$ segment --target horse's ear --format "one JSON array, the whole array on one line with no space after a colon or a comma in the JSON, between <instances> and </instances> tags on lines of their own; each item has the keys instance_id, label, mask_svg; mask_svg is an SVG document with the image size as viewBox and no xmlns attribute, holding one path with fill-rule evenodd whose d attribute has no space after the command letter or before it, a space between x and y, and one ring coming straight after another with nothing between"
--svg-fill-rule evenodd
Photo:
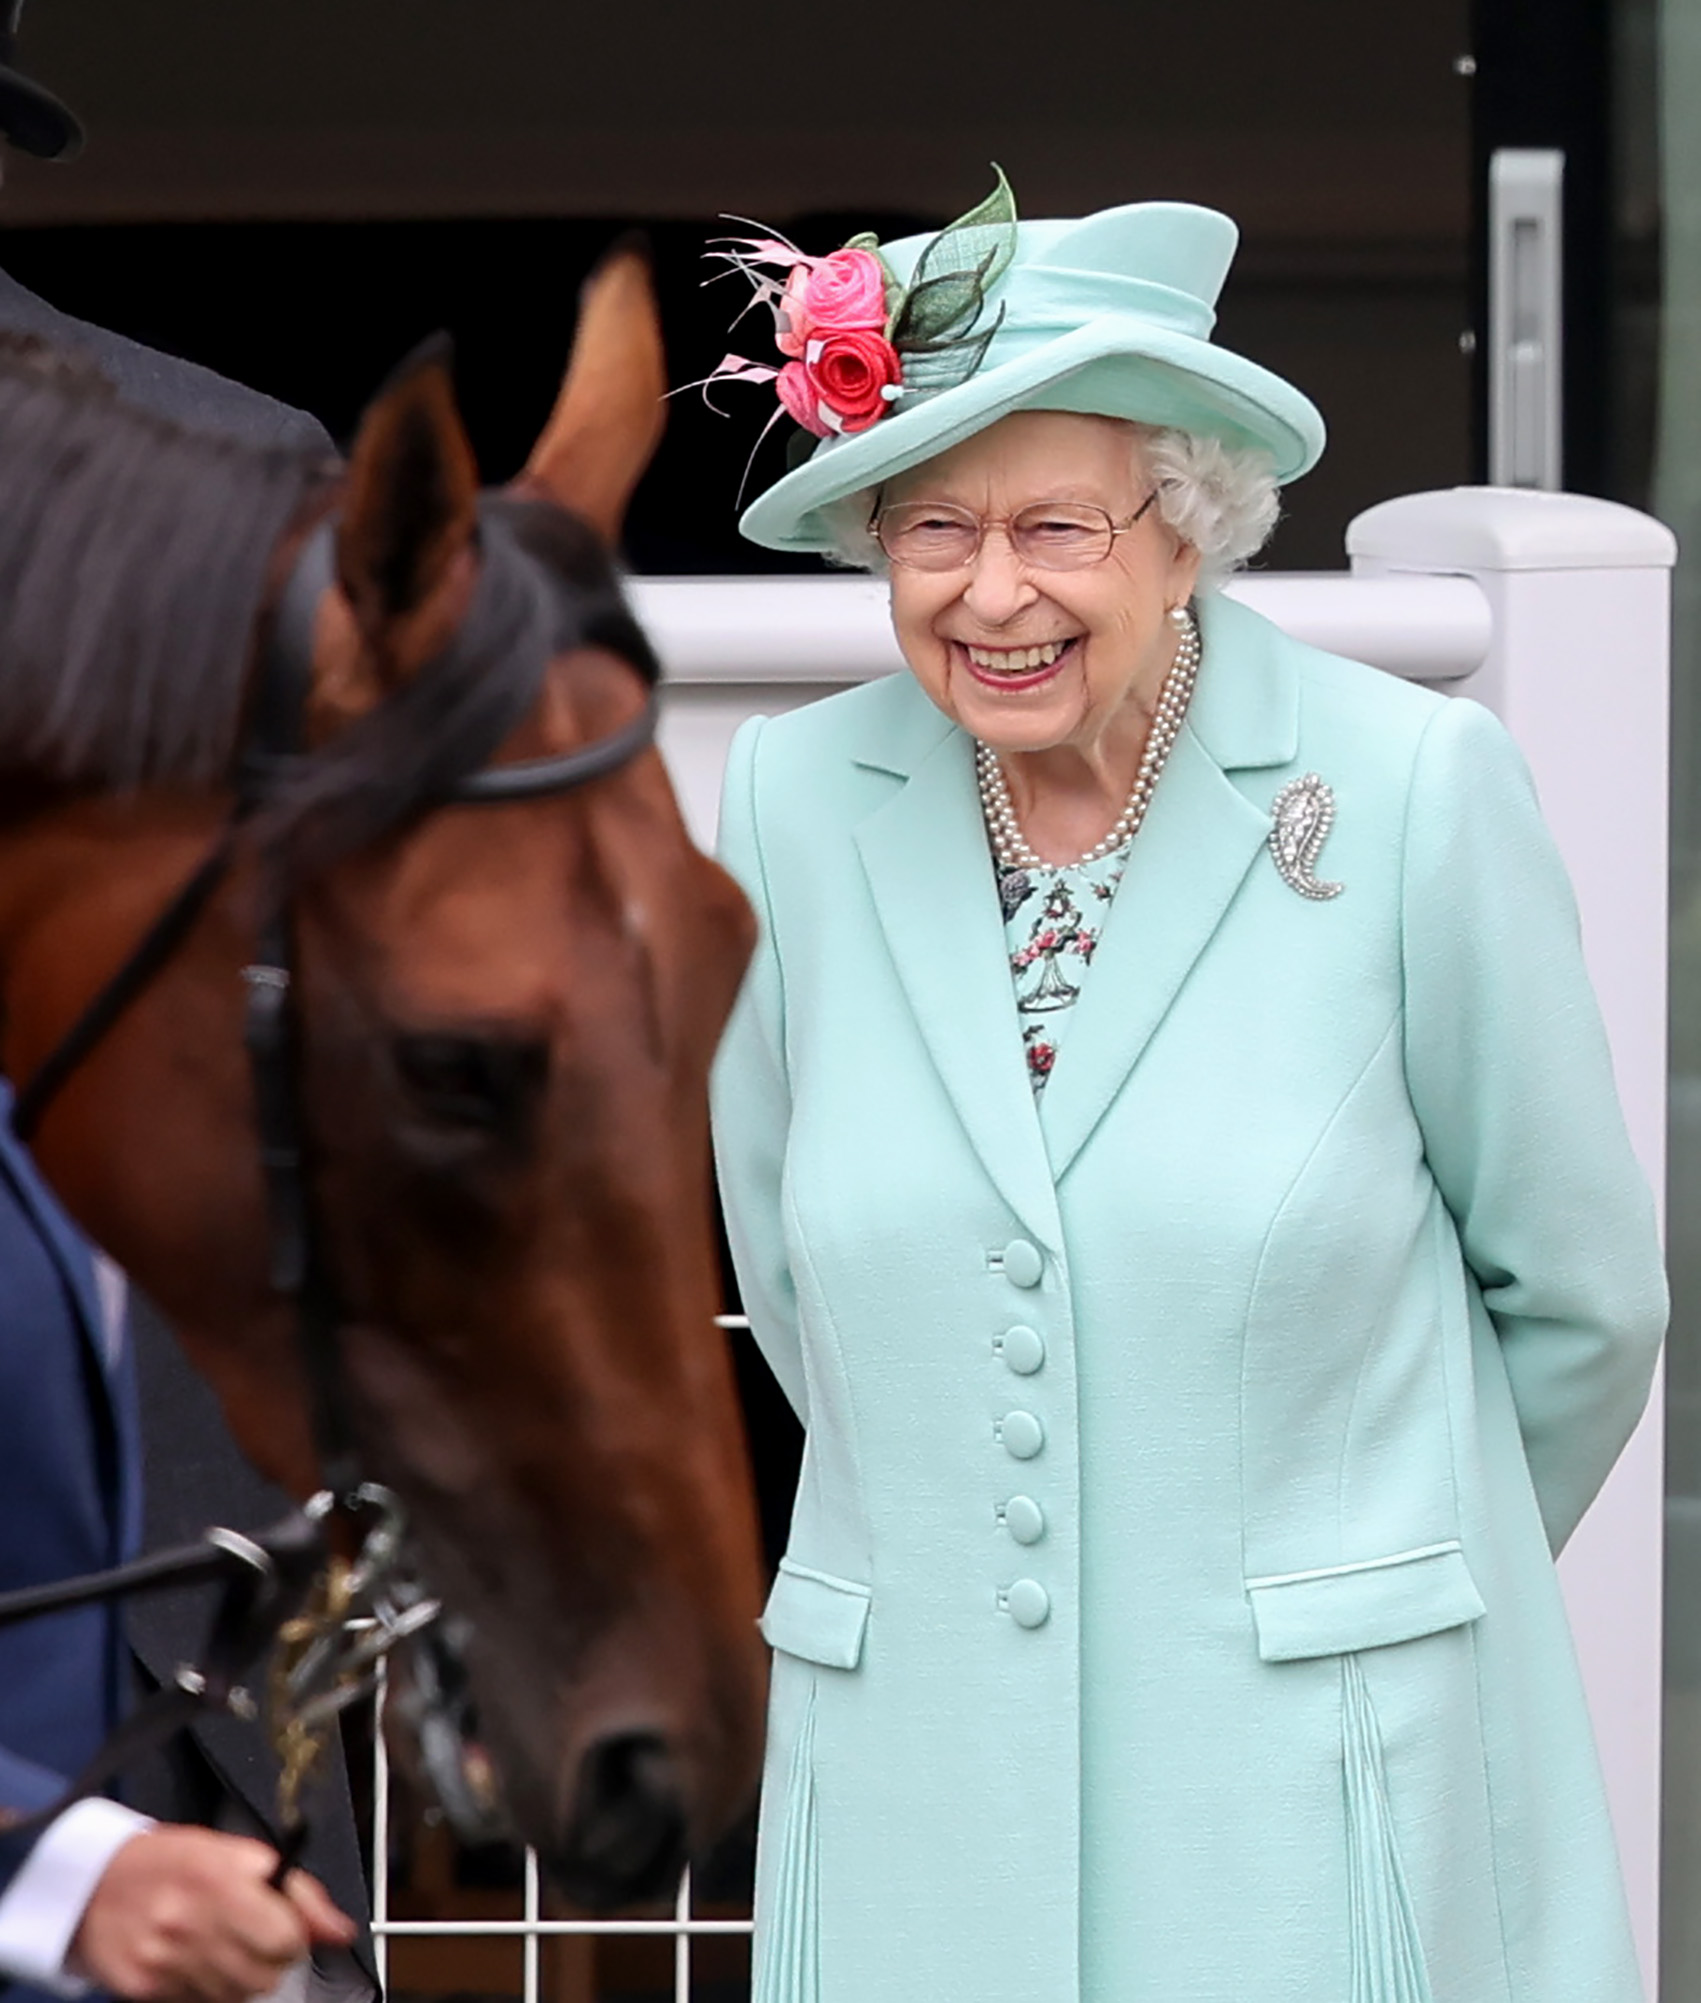
<instances>
[{"instance_id":1,"label":"horse's ear","mask_svg":"<svg viewBox=\"0 0 1701 2003\"><path fill-rule=\"evenodd\" d=\"M648 254L641 237L629 236L607 253L582 289L579 320L568 370L557 403L529 459L521 484L542 488L550 499L586 520L610 549L617 543L628 502L660 439L665 423L666 364Z\"/></svg>"},{"instance_id":2,"label":"horse's ear","mask_svg":"<svg viewBox=\"0 0 1701 2003\"><path fill-rule=\"evenodd\" d=\"M392 622L422 607L445 578L456 557L472 543L477 523L478 475L475 458L455 404L450 371L451 343L441 334L421 346L401 365L365 412L350 457L345 501L337 541L337 575L363 635L370 643Z\"/></svg>"}]
</instances>

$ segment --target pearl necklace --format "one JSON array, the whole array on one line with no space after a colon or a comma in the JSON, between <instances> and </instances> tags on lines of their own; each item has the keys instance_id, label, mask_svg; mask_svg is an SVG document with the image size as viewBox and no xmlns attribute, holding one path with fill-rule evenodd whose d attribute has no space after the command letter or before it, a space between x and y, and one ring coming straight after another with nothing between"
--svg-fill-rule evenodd
<instances>
[{"instance_id":1,"label":"pearl necklace","mask_svg":"<svg viewBox=\"0 0 1701 2003\"><path fill-rule=\"evenodd\" d=\"M986 744L977 740L975 754L982 809L999 866L1033 872L1079 867L1109 855L1131 842L1144 820L1160 776L1185 717L1197 677L1202 651L1197 623L1190 610L1181 613L1177 623L1185 622L1174 660L1162 686L1145 747L1128 802L1105 837L1073 862L1049 863L1039 857L1022 833L998 755Z\"/></svg>"}]
</instances>

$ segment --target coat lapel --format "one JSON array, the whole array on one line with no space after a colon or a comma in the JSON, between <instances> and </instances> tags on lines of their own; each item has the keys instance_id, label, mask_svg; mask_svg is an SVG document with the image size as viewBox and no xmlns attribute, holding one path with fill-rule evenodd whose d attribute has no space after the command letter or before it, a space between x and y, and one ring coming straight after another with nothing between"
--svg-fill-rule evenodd
<instances>
[{"instance_id":1,"label":"coat lapel","mask_svg":"<svg viewBox=\"0 0 1701 2003\"><path fill-rule=\"evenodd\" d=\"M1178 739L1130 857L1042 1098L1041 1121L1053 1175L1060 1181L1136 1064L1216 931L1265 842L1271 825L1268 809L1244 794L1229 772L1292 762L1298 741L1298 681L1281 635L1263 619L1230 601L1211 599L1201 608L1205 658L1188 722Z\"/></svg>"},{"instance_id":2,"label":"coat lapel","mask_svg":"<svg viewBox=\"0 0 1701 2003\"><path fill-rule=\"evenodd\" d=\"M892 798L861 821L855 836L892 961L931 1058L973 1147L1013 1211L1032 1234L1054 1250L1062 1243L1056 1196L1025 1066L996 886L981 815L970 739L932 713L935 723L909 732L915 754L867 758L908 780Z\"/></svg>"},{"instance_id":3,"label":"coat lapel","mask_svg":"<svg viewBox=\"0 0 1701 2003\"><path fill-rule=\"evenodd\" d=\"M858 846L893 963L932 1060L973 1146L1018 1218L1048 1246L1062 1245L1056 1186L1141 1057L1263 848L1270 828L1267 784L1243 790L1231 773L1290 765L1299 751L1299 679L1291 644L1271 623L1237 603L1214 596L1200 604L1204 661L1190 714L1133 851L1038 1110L1028 1081L997 893L981 816L970 739L939 716L914 684L895 677L892 704L857 762L890 772L906 783L856 829Z\"/></svg>"}]
</instances>

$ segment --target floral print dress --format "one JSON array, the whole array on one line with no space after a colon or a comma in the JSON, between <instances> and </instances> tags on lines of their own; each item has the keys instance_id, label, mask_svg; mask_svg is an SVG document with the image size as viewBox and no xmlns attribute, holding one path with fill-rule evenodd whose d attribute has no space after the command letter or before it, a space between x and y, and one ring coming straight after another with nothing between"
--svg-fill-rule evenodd
<instances>
[{"instance_id":1,"label":"floral print dress","mask_svg":"<svg viewBox=\"0 0 1701 2003\"><path fill-rule=\"evenodd\" d=\"M1069 1010L1077 999L1127 860L1126 845L1091 862L1032 870L995 863L1009 956L1029 1078L1036 1095L1042 1092L1053 1068Z\"/></svg>"}]
</instances>

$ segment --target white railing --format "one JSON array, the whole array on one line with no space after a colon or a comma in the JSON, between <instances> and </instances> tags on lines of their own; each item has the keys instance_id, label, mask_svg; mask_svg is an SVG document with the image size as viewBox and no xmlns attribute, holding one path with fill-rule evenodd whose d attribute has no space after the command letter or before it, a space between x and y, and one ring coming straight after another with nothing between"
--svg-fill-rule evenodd
<instances>
[{"instance_id":1,"label":"white railing","mask_svg":"<svg viewBox=\"0 0 1701 2003\"><path fill-rule=\"evenodd\" d=\"M513 1918L405 1918L392 1915L389 1863L392 1824L390 1766L384 1740L381 1674L373 1773L372 1870L372 1933L376 1971L382 1993L390 1994L391 1944L399 1940L514 1940L522 1947L521 1977L517 1992L522 2003L544 2003L542 1945L548 1939L661 1938L673 1943L673 2003L690 2003L693 1995L693 1942L708 1937L749 1938L753 1927L749 1916L702 1918L694 1913L692 1874L684 1873L669 1917L559 1918L544 1915L542 1878L535 1851L523 1852L520 1910ZM587 1984L582 1991L563 1996L560 1983L553 1986L554 2003L594 2003L594 1990ZM737 1316L726 1320L748 1326Z\"/></svg>"},{"instance_id":2,"label":"white railing","mask_svg":"<svg viewBox=\"0 0 1701 2003\"><path fill-rule=\"evenodd\" d=\"M675 687L708 685L843 684L873 678L903 666L888 620L885 583L874 576L846 575L817 577L632 579L629 591ZM1484 660L1493 633L1483 592L1466 578L1315 574L1246 575L1230 583L1229 592L1295 633L1337 652L1354 642L1371 664L1427 679L1449 679L1469 673Z\"/></svg>"},{"instance_id":3,"label":"white railing","mask_svg":"<svg viewBox=\"0 0 1701 2003\"><path fill-rule=\"evenodd\" d=\"M1358 518L1347 537L1350 572L1243 577L1230 591L1301 638L1405 676L1467 692L1496 710L1521 742L1578 893L1590 966L1603 1006L1633 1140L1656 1192L1664 1188L1668 591L1675 541L1659 523L1610 503L1529 491L1464 489L1392 500ZM636 579L631 594L668 670L661 743L693 834L711 845L726 746L746 715L789 708L902 666L886 619L884 586L874 578ZM1602 1752L1649 1994L1657 1961L1662 1420L1658 1398L1560 1568ZM706 1933L748 1933L748 1919L694 1920L687 1882L672 1920L569 1922L542 1920L535 1862L528 1859L521 1918L468 1925L390 1920L383 1871L388 1823L377 1820L378 1946L402 1934L493 1933L525 1941L524 2003L539 2003L539 1942L553 1933L661 1933L675 1940L674 2003L691 2003L691 1942Z\"/></svg>"}]
</instances>

